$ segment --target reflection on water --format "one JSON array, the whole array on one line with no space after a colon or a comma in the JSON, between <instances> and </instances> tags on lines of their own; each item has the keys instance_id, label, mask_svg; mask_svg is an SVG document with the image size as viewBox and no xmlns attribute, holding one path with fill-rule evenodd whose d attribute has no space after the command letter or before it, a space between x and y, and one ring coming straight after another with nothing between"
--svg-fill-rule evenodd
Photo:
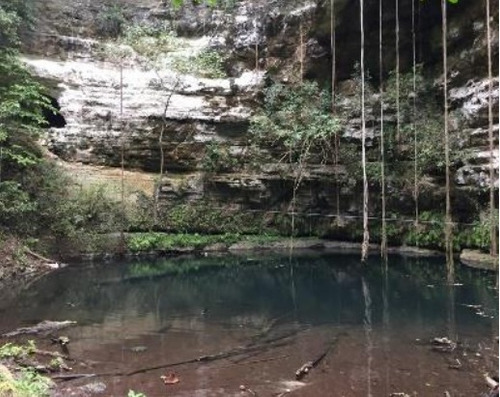
<instances>
[{"instance_id":1,"label":"reflection on water","mask_svg":"<svg viewBox=\"0 0 500 397\"><path fill-rule=\"evenodd\" d=\"M414 326L440 328L451 336L456 333L455 327L476 326L489 323L489 319L476 316L474 311L460 304L481 304L489 315L497 316L496 296L488 287L494 284L494 278L477 270L461 269L457 275L455 287L447 287L441 259L392 258L388 272L372 261L362 270L355 255L318 255L289 258L276 256L249 258L231 256L221 257L169 259L64 269L45 278L20 295L14 303L0 302L0 310L15 314L14 322L27 323L47 318L77 320L85 324L97 324L119 318L148 318L151 329L134 332L156 331L181 318L196 322L221 322L228 326L239 325L243 322L262 321L289 314L302 324L363 324L368 321L375 326L383 325L387 328Z\"/></svg>"},{"instance_id":2,"label":"reflection on water","mask_svg":"<svg viewBox=\"0 0 500 397\"><path fill-rule=\"evenodd\" d=\"M394 355L396 351L420 338L446 336L454 340L473 341L489 338L495 333L498 314L497 297L492 287L495 283L494 276L475 270L457 267L454 286L448 286L444 259L425 259L390 257L387 269L377 258L372 258L365 267L360 267L358 255L317 254L288 257L266 253L246 256L196 257L115 263L63 269L42 279L14 300L0 300L0 332L44 320L76 320L81 325L71 332L73 350L87 353L98 346L120 345L119 352L105 360L126 362L129 352L123 349L131 344L154 345L148 360L181 360L247 343L253 337L281 327L295 332L326 333L341 329L348 330L350 346L339 346L337 354L341 355L344 347L356 351L359 343L361 358L347 357L344 365L361 370L344 370L350 377L344 383L368 396L394 393L394 371L402 371ZM421 380L427 376L427 365L419 354L412 356L411 375ZM210 374L201 366L196 369L196 383L201 390L210 387ZM297 338L294 354L307 357L314 343ZM480 305L483 315L479 316L470 305Z\"/></svg>"}]
</instances>

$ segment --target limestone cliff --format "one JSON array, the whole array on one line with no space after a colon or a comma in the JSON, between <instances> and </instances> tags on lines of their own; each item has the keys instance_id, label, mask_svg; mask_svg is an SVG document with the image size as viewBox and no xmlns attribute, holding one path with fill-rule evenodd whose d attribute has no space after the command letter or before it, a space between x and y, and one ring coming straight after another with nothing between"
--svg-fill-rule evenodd
<instances>
[{"instance_id":1,"label":"limestone cliff","mask_svg":"<svg viewBox=\"0 0 500 397\"><path fill-rule=\"evenodd\" d=\"M48 129L44 142L48 149L65 161L119 167L123 149L125 168L158 173L163 150L165 172L161 179L161 199L167 204L188 200L202 200L216 206L246 210L279 211L288 209L293 183L293 168L279 163L260 164L259 169L245 166L249 161L246 149L250 117L259 105L259 95L268 79L290 83L298 78L300 51L304 51L304 76L328 84L332 60L329 37L329 9L325 2L242 0L221 9L189 4L177 11L163 1L141 0L94 1L88 0L36 0L36 27L24 36L25 59L35 75L45 82L65 121ZM488 182L489 152L487 148L487 82L485 30L482 2L463 2L450 9L450 94L453 138L469 153L454 169L455 199L471 196L483 206ZM337 212L354 217L360 213L359 182L342 167L328 163L309 165L297 194L299 212L328 215ZM127 24L169 24L183 44L166 56L159 65L149 63L132 49L120 44L104 44L97 23L109 7L119 7ZM349 91L349 83L359 51L358 3L343 0L336 2L338 88L345 99L345 107L358 100L355 93ZM442 80L439 38L440 20L439 5L418 2L418 55L426 70L425 79L434 82L436 96ZM225 78L202 78L174 71L167 58L198 53L208 48L225 52ZM367 4L368 66L373 76L378 75L378 16L376 3ZM411 2L401 0L401 55L403 72L411 70ZM385 2L385 77L394 64L393 3ZM432 209L442 198L442 176L436 175L422 190L422 209ZM369 144L375 153L379 134L377 95L371 95L368 106ZM392 208L401 213L412 214L412 192L389 191ZM359 116L352 110L341 141L359 143ZM214 145L223 145L226 166L207 170L206 159ZM498 78L494 78L495 142L498 148ZM378 186L371 186L373 216L378 212ZM493 59L498 59L498 29L493 30ZM498 1L493 5L494 27L498 25ZM386 123L394 123L394 114L388 111ZM464 204L459 210L469 211L475 204ZM334 175L342 175L342 183L333 183ZM336 208L336 192L340 198L340 208Z\"/></svg>"}]
</instances>

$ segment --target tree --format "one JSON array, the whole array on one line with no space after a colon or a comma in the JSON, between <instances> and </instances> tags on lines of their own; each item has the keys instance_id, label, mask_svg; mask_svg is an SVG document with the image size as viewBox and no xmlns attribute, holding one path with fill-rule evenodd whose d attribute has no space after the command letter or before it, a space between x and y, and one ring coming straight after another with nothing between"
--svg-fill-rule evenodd
<instances>
[{"instance_id":1,"label":"tree","mask_svg":"<svg viewBox=\"0 0 500 397\"><path fill-rule=\"evenodd\" d=\"M17 48L19 44L18 34L21 24L21 16L25 13L24 4L19 4L16 9L17 2L7 3L3 1L0 4L0 155L0 181L29 166L35 164L40 156L40 152L33 141L38 137L39 127L46 124L43 114L44 111L56 111L51 106L50 100L44 95L42 86L35 81L20 61Z\"/></svg>"}]
</instances>

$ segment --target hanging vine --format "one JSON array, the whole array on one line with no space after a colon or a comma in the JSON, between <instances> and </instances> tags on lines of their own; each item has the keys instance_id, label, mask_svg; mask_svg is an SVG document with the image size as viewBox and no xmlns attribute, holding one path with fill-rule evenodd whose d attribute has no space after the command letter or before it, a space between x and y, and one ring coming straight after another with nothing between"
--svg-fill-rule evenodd
<instances>
[{"instance_id":1,"label":"hanging vine","mask_svg":"<svg viewBox=\"0 0 500 397\"><path fill-rule=\"evenodd\" d=\"M415 227L418 228L419 212L419 190L418 167L418 138L416 125L417 117L417 108L416 101L417 95L416 72L416 36L415 13L415 0L412 0L412 11L411 9L412 17L412 91L412 128L414 143L414 192L415 214Z\"/></svg>"},{"instance_id":2,"label":"hanging vine","mask_svg":"<svg viewBox=\"0 0 500 397\"><path fill-rule=\"evenodd\" d=\"M492 73L491 40L490 15L490 0L486 0L486 24L487 46L488 90L488 132L490 156L489 175L490 179L489 194L490 228L490 254L498 257L498 240L497 223L495 211L495 193L494 195L495 185L494 146L493 127L492 89L493 81Z\"/></svg>"},{"instance_id":3,"label":"hanging vine","mask_svg":"<svg viewBox=\"0 0 500 397\"><path fill-rule=\"evenodd\" d=\"M361 258L362 262L366 261L368 255L369 241L368 218L368 185L366 165L366 131L365 108L365 76L364 53L365 40L364 23L364 0L360 0L360 17L361 39L360 59L361 77L361 105L362 139L362 161L363 183L363 237L361 253Z\"/></svg>"},{"instance_id":4,"label":"hanging vine","mask_svg":"<svg viewBox=\"0 0 500 397\"><path fill-rule=\"evenodd\" d=\"M119 120L120 138L121 142L120 147L120 168L121 190L121 204L121 215L120 238L120 252L122 255L125 251L126 247L124 232L126 221L125 201L124 194L125 196L124 173L124 159L125 155L123 131L123 56L120 56L119 67L119 76L120 104L120 122Z\"/></svg>"},{"instance_id":5,"label":"hanging vine","mask_svg":"<svg viewBox=\"0 0 500 397\"><path fill-rule=\"evenodd\" d=\"M330 34L331 32L330 40L332 57L331 80L331 107L332 115L335 116L336 112L336 103L335 105L336 97L336 32L335 9L335 0L330 0ZM338 169L340 145L340 138L339 134L335 134L333 138L334 140L334 163L336 191L336 218L337 222L340 222L340 187Z\"/></svg>"},{"instance_id":6,"label":"hanging vine","mask_svg":"<svg viewBox=\"0 0 500 397\"><path fill-rule=\"evenodd\" d=\"M445 185L446 192L445 205L445 243L446 259L448 279L451 282L454 278L453 246L452 237L452 218L451 213L450 182L450 157L449 134L449 125L448 84L447 75L448 71L447 56L447 0L441 0L442 18L442 43L443 69L444 119L444 138L445 160L445 176L446 180Z\"/></svg>"},{"instance_id":7,"label":"hanging vine","mask_svg":"<svg viewBox=\"0 0 500 397\"><path fill-rule=\"evenodd\" d=\"M396 0L395 5L395 42L396 64L396 126L396 140L398 151L401 143L401 139L400 104L400 51L399 53L400 47L399 43L400 37L399 8L399 0Z\"/></svg>"},{"instance_id":8,"label":"hanging vine","mask_svg":"<svg viewBox=\"0 0 500 397\"><path fill-rule=\"evenodd\" d=\"M379 0L379 76L380 114L380 145L381 167L381 181L380 179L381 186L381 218L382 222L381 233L381 256L386 264L387 262L387 235L386 212L386 192L385 169L385 148L384 125L384 96L383 73L383 0Z\"/></svg>"}]
</instances>

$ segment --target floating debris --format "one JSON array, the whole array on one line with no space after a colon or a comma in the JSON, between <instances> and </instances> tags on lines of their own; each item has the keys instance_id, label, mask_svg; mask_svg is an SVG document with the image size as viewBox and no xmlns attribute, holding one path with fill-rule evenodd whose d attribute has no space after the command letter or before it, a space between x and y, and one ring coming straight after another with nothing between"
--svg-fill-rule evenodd
<instances>
[{"instance_id":1,"label":"floating debris","mask_svg":"<svg viewBox=\"0 0 500 397\"><path fill-rule=\"evenodd\" d=\"M454 363L449 364L449 368L451 369L455 369L457 370L461 369L462 365L462 364L458 358L456 358Z\"/></svg>"},{"instance_id":2,"label":"floating debris","mask_svg":"<svg viewBox=\"0 0 500 397\"><path fill-rule=\"evenodd\" d=\"M457 344L446 337L437 337L432 339L431 343L433 346L432 345L432 350L439 352L446 353L452 352L456 348Z\"/></svg>"},{"instance_id":3,"label":"floating debris","mask_svg":"<svg viewBox=\"0 0 500 397\"><path fill-rule=\"evenodd\" d=\"M131 351L134 353L141 353L146 351L149 349L145 346L134 346L130 348L130 352Z\"/></svg>"},{"instance_id":4,"label":"floating debris","mask_svg":"<svg viewBox=\"0 0 500 397\"><path fill-rule=\"evenodd\" d=\"M174 385L180 382L180 380L175 373L171 372L172 373L169 373L160 377L165 385Z\"/></svg>"},{"instance_id":5,"label":"floating debris","mask_svg":"<svg viewBox=\"0 0 500 397\"><path fill-rule=\"evenodd\" d=\"M58 344L62 346L65 346L69 344L70 342L70 341L69 337L65 336L60 336L57 338L51 338L51 342L54 344Z\"/></svg>"},{"instance_id":6,"label":"floating debris","mask_svg":"<svg viewBox=\"0 0 500 397\"><path fill-rule=\"evenodd\" d=\"M462 306L474 309L480 309L482 306L478 304L477 305L471 304L459 304Z\"/></svg>"}]
</instances>

